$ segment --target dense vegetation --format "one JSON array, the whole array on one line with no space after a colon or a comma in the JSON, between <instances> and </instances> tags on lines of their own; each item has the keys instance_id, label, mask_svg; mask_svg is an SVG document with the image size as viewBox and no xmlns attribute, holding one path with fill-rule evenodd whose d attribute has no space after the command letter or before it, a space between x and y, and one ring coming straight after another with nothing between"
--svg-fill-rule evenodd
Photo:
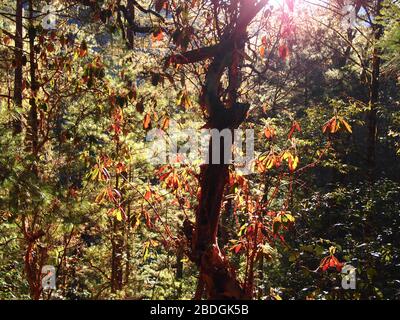
<instances>
[{"instance_id":1,"label":"dense vegetation","mask_svg":"<svg viewBox=\"0 0 400 320\"><path fill-rule=\"evenodd\" d=\"M76 0L72 1L0 0L0 299L399 299L400 289L400 94L400 4L398 0L333 0L329 1L283 0L139 0ZM205 128L233 131L238 128L254 130L255 158L249 163L250 173L233 164L202 164L199 158L188 162L185 151L158 164L148 135L183 147L193 134L174 137L172 130L196 134ZM56 267L56 289L42 290L42 269L46 264ZM357 272L356 289L342 289L342 268L351 265Z\"/></svg>"}]
</instances>

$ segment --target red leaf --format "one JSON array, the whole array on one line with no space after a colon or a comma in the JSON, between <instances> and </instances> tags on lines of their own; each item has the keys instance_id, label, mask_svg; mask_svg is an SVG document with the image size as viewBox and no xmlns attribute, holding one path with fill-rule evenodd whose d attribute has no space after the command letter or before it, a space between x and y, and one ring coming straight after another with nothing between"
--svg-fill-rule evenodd
<instances>
[{"instance_id":1,"label":"red leaf","mask_svg":"<svg viewBox=\"0 0 400 320\"><path fill-rule=\"evenodd\" d=\"M262 38L262 42L263 46L267 46L268 44L268 42L266 36L263 36Z\"/></svg>"},{"instance_id":2,"label":"red leaf","mask_svg":"<svg viewBox=\"0 0 400 320\"><path fill-rule=\"evenodd\" d=\"M288 58L289 54L289 49L287 45L286 44L282 44L279 48L279 56L282 60L286 60Z\"/></svg>"},{"instance_id":3,"label":"red leaf","mask_svg":"<svg viewBox=\"0 0 400 320\"><path fill-rule=\"evenodd\" d=\"M155 3L155 10L158 12L160 12L162 9L167 7L168 5L168 1L166 0L156 0Z\"/></svg>"},{"instance_id":4,"label":"red leaf","mask_svg":"<svg viewBox=\"0 0 400 320\"><path fill-rule=\"evenodd\" d=\"M234 248L233 247L235 253L237 254L241 251L242 245L240 242L239 244L235 245Z\"/></svg>"},{"instance_id":5,"label":"red leaf","mask_svg":"<svg viewBox=\"0 0 400 320\"><path fill-rule=\"evenodd\" d=\"M172 169L171 171L169 171L161 176L160 176L159 180L162 181L163 181L172 173Z\"/></svg>"},{"instance_id":6,"label":"red leaf","mask_svg":"<svg viewBox=\"0 0 400 320\"><path fill-rule=\"evenodd\" d=\"M144 196L144 199L148 201L151 199L152 194L153 193L149 190L148 189Z\"/></svg>"},{"instance_id":7,"label":"red leaf","mask_svg":"<svg viewBox=\"0 0 400 320\"><path fill-rule=\"evenodd\" d=\"M288 139L291 139L296 130L297 131L301 133L301 128L300 124L296 121L294 121L291 129L288 136Z\"/></svg>"}]
</instances>

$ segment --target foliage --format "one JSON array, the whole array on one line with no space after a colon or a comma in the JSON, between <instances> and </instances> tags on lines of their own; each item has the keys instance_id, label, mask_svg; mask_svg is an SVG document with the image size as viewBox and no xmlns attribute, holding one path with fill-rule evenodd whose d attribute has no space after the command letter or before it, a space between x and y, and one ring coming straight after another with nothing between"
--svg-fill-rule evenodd
<instances>
[{"instance_id":1,"label":"foliage","mask_svg":"<svg viewBox=\"0 0 400 320\"><path fill-rule=\"evenodd\" d=\"M378 11L380 1L353 1L357 12L356 25L348 29L340 18L341 0L310 8L304 1L285 1L269 4L265 1L177 1L50 1L58 10L56 30L45 29L40 12L44 2L33 0L23 2L3 0L0 11L0 299L181 299L222 297L263 299L398 299L400 290L399 221L400 200L399 131L399 2L386 0ZM255 159L251 163L251 174L245 175L231 164L218 168L185 162L182 153L170 163L157 164L148 160L146 135L156 128L167 132L175 128L199 131L203 128L255 129ZM57 290L41 290L42 266L56 266ZM357 290L343 290L341 270L347 264L357 268ZM210 247L201 248L202 231L208 231L216 240ZM231 284L232 292L218 292L218 277ZM210 212L214 214L205 226L200 223ZM184 145L188 138L184 137L175 143ZM23 31L18 33L18 20Z\"/></svg>"}]
</instances>

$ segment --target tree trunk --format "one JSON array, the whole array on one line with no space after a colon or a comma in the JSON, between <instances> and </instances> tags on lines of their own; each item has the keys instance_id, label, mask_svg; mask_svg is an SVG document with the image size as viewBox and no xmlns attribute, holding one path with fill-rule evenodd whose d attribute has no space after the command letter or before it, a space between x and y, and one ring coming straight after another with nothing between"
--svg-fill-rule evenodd
<instances>
[{"instance_id":1,"label":"tree trunk","mask_svg":"<svg viewBox=\"0 0 400 320\"><path fill-rule=\"evenodd\" d=\"M123 286L123 249L124 241L122 233L123 228L122 223L115 218L113 218L113 222L112 249L112 259L111 264L112 262L111 283L111 290L114 294L118 291L122 290Z\"/></svg>"},{"instance_id":2,"label":"tree trunk","mask_svg":"<svg viewBox=\"0 0 400 320\"><path fill-rule=\"evenodd\" d=\"M16 19L15 42L15 62L14 85L14 100L16 108L22 108L22 99L23 77L23 68L22 64L23 54L23 19L22 15L23 11L23 0L16 0ZM22 124L19 118L12 120L13 130L14 134L19 134L22 130Z\"/></svg>"},{"instance_id":3,"label":"tree trunk","mask_svg":"<svg viewBox=\"0 0 400 320\"><path fill-rule=\"evenodd\" d=\"M201 191L199 199L199 205L196 211L196 222L192 245L195 260L200 268L201 279L205 285L209 299L243 299L248 298L225 257L220 250L217 238L220 215L224 192L229 176L229 163L225 156L225 149L233 143L232 139L226 147L224 138L212 136L210 140L208 159L208 163L201 167L200 183ZM239 127L247 115L248 105L238 103L231 100L232 105L228 110L220 100L219 95L220 82L223 72L228 66L230 74L234 72L238 78L240 62L234 57L240 53L233 53L233 48L240 48L237 42L228 42L225 49L218 54L209 68L206 78L202 99L210 115L210 125L218 131L229 130L233 138L233 130ZM214 152L220 153L216 156L220 163L214 163ZM215 151L212 144L219 143L219 148ZM231 90L237 92L237 86L231 88ZM232 93L231 98L236 99L236 95Z\"/></svg>"},{"instance_id":4,"label":"tree trunk","mask_svg":"<svg viewBox=\"0 0 400 320\"><path fill-rule=\"evenodd\" d=\"M372 58L372 72L370 87L370 91L369 104L370 110L368 116L368 138L367 159L369 168L369 172L371 179L374 179L375 174L376 160L376 152L377 130L377 110L379 101L380 79L380 73L381 59L380 57L381 51L378 46L378 43L381 38L383 34L383 26L375 22L373 26L374 38L375 41L374 46ZM382 0L377 0L375 14L376 18L380 15L382 7Z\"/></svg>"},{"instance_id":5,"label":"tree trunk","mask_svg":"<svg viewBox=\"0 0 400 320\"><path fill-rule=\"evenodd\" d=\"M207 116L207 127L221 131L227 129L231 132L242 124L246 117L250 105L237 102L239 89L241 81L240 71L244 55L245 43L247 39L247 28L253 19L269 1L266 0L259 1L239 1L231 2L230 10L232 22L221 34L219 43L211 46L193 50L171 57L172 63L187 64L212 59L208 67L202 93L199 100ZM213 139L212 137L209 148L209 164L201 165L199 202L196 212L196 221L193 230L188 232L187 229L191 229L191 224L185 221L184 229L192 249L189 256L198 266L200 270L199 282L195 297L199 300L203 294L203 282L209 299L244 299L249 298L242 287L229 263L219 248L217 236L221 209L225 187L229 176L229 165L224 158L224 150L222 146L219 150L219 159L223 159L222 163L212 163ZM222 99L222 75L227 71L228 73L227 99ZM218 20L217 12L214 18Z\"/></svg>"},{"instance_id":6,"label":"tree trunk","mask_svg":"<svg viewBox=\"0 0 400 320\"><path fill-rule=\"evenodd\" d=\"M220 250L217 239L218 226L223 194L228 177L228 165L222 164L211 164L203 166L202 170L200 203L196 215L196 222L194 238L194 246L193 250L197 255L198 262L202 279L205 283L209 299L241 299L245 298L245 294L236 278L234 273L230 270L228 262L223 255Z\"/></svg>"},{"instance_id":7,"label":"tree trunk","mask_svg":"<svg viewBox=\"0 0 400 320\"><path fill-rule=\"evenodd\" d=\"M24 267L26 275L27 280L29 285L30 295L32 299L37 300L39 299L42 291L41 280L41 270L44 264L47 257L47 252L46 248L40 247L36 244L38 240L45 235L44 231L42 230L35 232L30 231L28 225L27 218L22 218L22 231L24 235L24 238L26 245L24 260Z\"/></svg>"},{"instance_id":8,"label":"tree trunk","mask_svg":"<svg viewBox=\"0 0 400 320\"><path fill-rule=\"evenodd\" d=\"M41 237L45 236L45 232L40 229L35 231L36 227L39 223L38 221L40 212L38 208L34 208L30 225L28 218L24 217L22 226L26 247L24 260L25 266L25 270L30 289L31 298L35 300L39 299L42 291L41 278L41 270L47 258L47 248L39 246L37 242ZM36 179L40 179L36 162L38 155L38 124L36 102L34 98L30 98L30 108L28 118L28 124L26 140L33 159L30 169L34 174ZM36 76L35 49L34 51L35 33L33 11L33 0L29 0L29 44L30 66L30 79L33 96L36 96L37 87Z\"/></svg>"},{"instance_id":9,"label":"tree trunk","mask_svg":"<svg viewBox=\"0 0 400 320\"><path fill-rule=\"evenodd\" d=\"M33 24L33 7L32 0L29 0L29 27L28 31L29 39L29 51L30 71L31 89L33 93L33 96L30 100L30 107L28 119L28 138L31 144L31 148L33 157L36 158L38 154L38 117L36 101L35 99L38 88L37 86L36 75L35 51L34 47L35 43L36 32L35 28Z\"/></svg>"}]
</instances>

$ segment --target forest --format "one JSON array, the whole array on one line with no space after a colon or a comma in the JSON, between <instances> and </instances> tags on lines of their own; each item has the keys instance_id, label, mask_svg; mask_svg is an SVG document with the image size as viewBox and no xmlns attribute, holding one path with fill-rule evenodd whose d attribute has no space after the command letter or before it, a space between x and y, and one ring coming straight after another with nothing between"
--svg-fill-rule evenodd
<instances>
[{"instance_id":1,"label":"forest","mask_svg":"<svg viewBox=\"0 0 400 320\"><path fill-rule=\"evenodd\" d=\"M400 300L400 0L0 0L0 300Z\"/></svg>"}]
</instances>

